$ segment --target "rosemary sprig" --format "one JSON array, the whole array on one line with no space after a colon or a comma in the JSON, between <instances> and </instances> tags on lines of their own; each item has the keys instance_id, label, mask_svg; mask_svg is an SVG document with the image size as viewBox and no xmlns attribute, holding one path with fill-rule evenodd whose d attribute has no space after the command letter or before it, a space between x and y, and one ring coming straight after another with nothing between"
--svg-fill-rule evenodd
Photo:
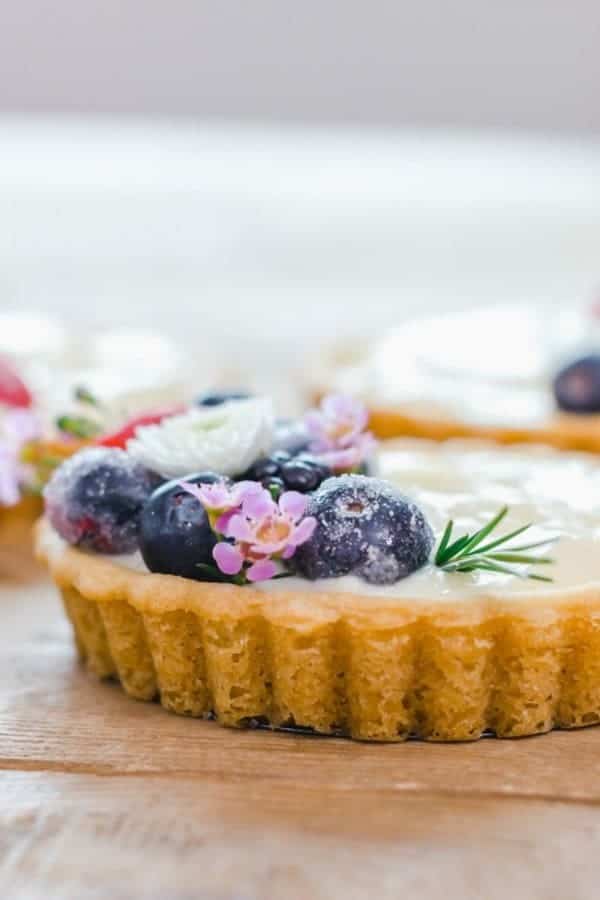
<instances>
[{"instance_id":1,"label":"rosemary sprig","mask_svg":"<svg viewBox=\"0 0 600 900\"><path fill-rule=\"evenodd\" d=\"M552 582L552 578L546 576L517 569L507 564L530 565L547 565L555 562L551 557L528 554L527 551L547 546L556 541L558 537L517 545L505 546L533 526L528 524L487 542L486 540L504 519L508 512L508 507L503 507L489 522L472 535L466 534L452 541L453 519L448 522L442 536L434 558L435 565L447 572L459 572L466 573L478 570L495 572L547 582Z\"/></svg>"}]
</instances>

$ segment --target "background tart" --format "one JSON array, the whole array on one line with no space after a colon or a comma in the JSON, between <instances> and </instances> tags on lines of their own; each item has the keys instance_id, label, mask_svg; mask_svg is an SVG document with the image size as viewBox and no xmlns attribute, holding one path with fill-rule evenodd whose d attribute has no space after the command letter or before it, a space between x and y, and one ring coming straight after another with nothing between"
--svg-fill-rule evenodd
<instances>
[{"instance_id":1,"label":"background tart","mask_svg":"<svg viewBox=\"0 0 600 900\"><path fill-rule=\"evenodd\" d=\"M378 436L386 438L403 435L439 440L457 437L490 439L505 443L544 443L558 448L600 452L600 414L563 413L556 407L551 381L563 364L597 347L600 343L598 310L569 309L564 311L525 306L493 307L409 321L369 345L338 348L321 364L313 386L317 394L334 391L357 396L367 404L371 414L371 427Z\"/></svg>"},{"instance_id":2,"label":"background tart","mask_svg":"<svg viewBox=\"0 0 600 900\"><path fill-rule=\"evenodd\" d=\"M27 569L32 574L36 574L31 567L32 551L31 544L32 530L35 522L42 510L42 502L39 496L29 495L24 497L14 506L0 506L0 578L16 576L22 577L23 563L27 563Z\"/></svg>"},{"instance_id":3,"label":"background tart","mask_svg":"<svg viewBox=\"0 0 600 900\"><path fill-rule=\"evenodd\" d=\"M96 676L118 678L127 694L141 700L159 699L165 708L182 715L215 717L224 725L241 726L258 721L273 727L294 726L366 740L401 740L412 734L429 740L472 740L489 730L500 736L518 736L600 722L600 517L600 466L584 454L563 455L541 448L509 449L452 442L444 445L412 441L392 443L381 453L381 473L416 498L438 535L451 514L460 532L483 522L504 503L511 508L506 530L533 519L537 538L559 534L550 584L489 572L450 574L429 565L390 586L373 586L353 576L311 582L298 577L240 587L148 573L137 554L126 558L94 555L67 546L44 520L37 527L37 546L60 589L82 659Z\"/></svg>"}]
</instances>

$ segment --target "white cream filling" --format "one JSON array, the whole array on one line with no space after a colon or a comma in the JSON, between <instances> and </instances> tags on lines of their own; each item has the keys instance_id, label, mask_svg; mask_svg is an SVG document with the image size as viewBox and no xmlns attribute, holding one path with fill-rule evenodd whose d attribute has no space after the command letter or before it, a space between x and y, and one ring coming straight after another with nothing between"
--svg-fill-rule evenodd
<instances>
[{"instance_id":1,"label":"white cream filling","mask_svg":"<svg viewBox=\"0 0 600 900\"><path fill-rule=\"evenodd\" d=\"M291 590L345 592L363 595L449 600L538 593L553 593L600 584L600 466L593 457L582 454L564 454L538 447L503 449L484 443L478 444L456 441L440 444L424 441L399 441L381 450L379 463L382 477L392 481L403 492L412 497L424 511L438 538L449 518L455 519L457 535L481 527L505 504L511 509L499 533L505 533L530 522L535 524L528 534L534 540L559 536L559 541L548 550L556 564L538 569L555 580L550 584L489 572L462 574L445 573L431 563L401 581L389 586L374 586L355 576L309 581L298 576L259 583L256 588L266 591L287 591ZM105 557L117 563L141 571L146 570L139 554L123 557Z\"/></svg>"},{"instance_id":2,"label":"white cream filling","mask_svg":"<svg viewBox=\"0 0 600 900\"><path fill-rule=\"evenodd\" d=\"M597 346L600 342L600 318L580 310L556 311L526 306L481 309L458 314L409 321L378 342L366 356L334 370L330 385L334 390L359 396L369 405L393 407L416 417L451 419L473 425L535 428L545 425L556 411L551 385L553 376L563 363Z\"/></svg>"}]
</instances>

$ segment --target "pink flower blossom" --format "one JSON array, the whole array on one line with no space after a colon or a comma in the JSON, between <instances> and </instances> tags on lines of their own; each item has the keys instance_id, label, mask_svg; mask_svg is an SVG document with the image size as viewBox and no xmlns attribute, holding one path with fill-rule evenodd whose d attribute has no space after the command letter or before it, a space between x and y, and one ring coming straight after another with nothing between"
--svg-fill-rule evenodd
<instances>
[{"instance_id":1,"label":"pink flower blossom","mask_svg":"<svg viewBox=\"0 0 600 900\"><path fill-rule=\"evenodd\" d=\"M177 482L183 489L194 496L200 501L207 511L218 513L222 513L232 509L240 507L246 496L255 493L260 493L262 489L260 483L249 481L243 481L231 484L224 479L213 483L202 483L197 485L184 481Z\"/></svg>"},{"instance_id":2,"label":"pink flower blossom","mask_svg":"<svg viewBox=\"0 0 600 900\"><path fill-rule=\"evenodd\" d=\"M215 530L224 533L229 519L241 506L246 497L262 491L262 487L259 483L250 481L243 481L231 484L224 479L213 483L204 483L197 485L183 481L178 482L183 489L199 500L207 512L211 526Z\"/></svg>"},{"instance_id":3,"label":"pink flower blossom","mask_svg":"<svg viewBox=\"0 0 600 900\"><path fill-rule=\"evenodd\" d=\"M291 558L297 547L310 538L316 526L316 519L304 516L308 500L306 496L296 492L284 492L276 503L268 491L258 482L241 482L231 485L224 481L211 484L194 485L183 481L179 485L201 502L207 512L213 532L226 539L218 542L213 549L213 556L220 572L231 577L242 574L247 581L254 582L272 578L278 570L275 560Z\"/></svg>"},{"instance_id":4,"label":"pink flower blossom","mask_svg":"<svg viewBox=\"0 0 600 900\"><path fill-rule=\"evenodd\" d=\"M35 415L28 409L15 408L4 412L0 420L0 505L8 506L15 505L20 499L22 485L27 481L31 474L31 469L21 461L21 452L25 444L37 437L39 433L39 424Z\"/></svg>"},{"instance_id":5,"label":"pink flower blossom","mask_svg":"<svg viewBox=\"0 0 600 900\"><path fill-rule=\"evenodd\" d=\"M336 472L352 470L358 468L373 450L376 442L372 434L365 430L368 423L368 412L365 406L355 399L341 395L330 395L324 398L319 408L309 411L305 417L305 422L311 438L309 449Z\"/></svg>"},{"instance_id":6,"label":"pink flower blossom","mask_svg":"<svg viewBox=\"0 0 600 900\"><path fill-rule=\"evenodd\" d=\"M220 570L227 574L236 575L246 566L245 575L248 581L255 582L271 578L278 572L274 560L291 558L298 547L311 537L316 526L316 519L304 516L308 500L306 496L297 492L284 492L276 503L266 489L260 491L247 494L239 511L229 518L224 535L235 543L221 542L213 549L213 556Z\"/></svg>"},{"instance_id":7,"label":"pink flower blossom","mask_svg":"<svg viewBox=\"0 0 600 900\"><path fill-rule=\"evenodd\" d=\"M377 441L369 431L358 436L356 442L353 446L337 450L331 450L318 453L318 458L322 461L334 472L345 472L357 470L361 465L372 453L376 447Z\"/></svg>"}]
</instances>

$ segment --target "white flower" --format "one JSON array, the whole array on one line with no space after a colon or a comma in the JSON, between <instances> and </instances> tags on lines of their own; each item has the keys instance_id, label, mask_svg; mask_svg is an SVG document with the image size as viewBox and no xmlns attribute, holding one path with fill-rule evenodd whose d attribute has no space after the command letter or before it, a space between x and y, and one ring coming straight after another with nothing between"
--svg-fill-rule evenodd
<instances>
[{"instance_id":1,"label":"white flower","mask_svg":"<svg viewBox=\"0 0 600 900\"><path fill-rule=\"evenodd\" d=\"M196 472L210 471L227 476L240 475L261 456L269 452L273 439L274 416L271 401L261 397L229 402L210 408L195 408L183 414L168 418L159 424L139 428L135 437L127 443L127 450L133 457L149 469L169 478L182 477Z\"/></svg>"}]
</instances>

